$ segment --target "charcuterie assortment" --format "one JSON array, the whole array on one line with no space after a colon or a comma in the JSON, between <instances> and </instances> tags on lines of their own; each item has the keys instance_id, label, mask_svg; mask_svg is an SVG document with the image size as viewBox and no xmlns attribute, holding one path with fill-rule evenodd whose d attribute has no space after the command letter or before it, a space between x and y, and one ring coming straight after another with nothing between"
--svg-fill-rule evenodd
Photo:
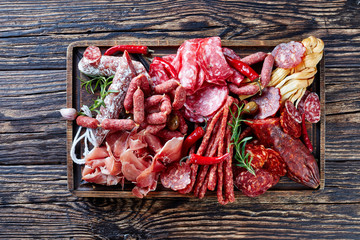
<instances>
[{"instance_id":1,"label":"charcuterie assortment","mask_svg":"<svg viewBox=\"0 0 360 240\"><path fill-rule=\"evenodd\" d=\"M117 45L106 48L87 46L77 67L80 72L81 87L94 97L92 106L81 105L79 109L62 109L61 113L66 120L74 122L77 132L73 139L70 155L74 162L82 165L82 182L109 186L130 184L133 196L141 198L161 187L183 194L193 195L201 199L209 192L214 192L220 204L224 205L235 201L236 188L248 197L257 197L276 185L283 176L312 189L318 188L320 183L319 165L313 154L313 144L309 138L306 126L321 121L320 97L311 89L317 70L317 65L322 58L324 45L322 40L312 36L303 40L277 44L270 52L256 51L247 56L243 56L229 46L223 47L219 37L186 40L177 49L176 53L159 56L147 46L137 45ZM148 61L149 66L145 66L144 61Z\"/></svg>"}]
</instances>

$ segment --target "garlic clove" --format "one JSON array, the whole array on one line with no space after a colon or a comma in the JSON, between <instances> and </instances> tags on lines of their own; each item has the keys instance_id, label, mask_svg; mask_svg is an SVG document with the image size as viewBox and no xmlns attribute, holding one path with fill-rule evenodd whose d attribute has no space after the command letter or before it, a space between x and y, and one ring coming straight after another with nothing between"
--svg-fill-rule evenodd
<instances>
[{"instance_id":1,"label":"garlic clove","mask_svg":"<svg viewBox=\"0 0 360 240\"><path fill-rule=\"evenodd\" d=\"M63 118L67 120L75 120L78 114L76 110L77 109L71 108L64 108L60 109L60 112Z\"/></svg>"}]
</instances>

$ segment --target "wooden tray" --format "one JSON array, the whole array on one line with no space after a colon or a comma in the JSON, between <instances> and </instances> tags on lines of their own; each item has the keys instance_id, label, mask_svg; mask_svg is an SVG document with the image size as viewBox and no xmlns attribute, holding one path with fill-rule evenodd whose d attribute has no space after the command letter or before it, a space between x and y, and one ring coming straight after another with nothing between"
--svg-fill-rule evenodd
<instances>
[{"instance_id":1,"label":"wooden tray","mask_svg":"<svg viewBox=\"0 0 360 240\"><path fill-rule=\"evenodd\" d=\"M182 44L184 40L176 40L172 41L162 40L138 40L134 41L120 40L108 40L106 41L85 41L75 42L69 45L67 52L67 107L73 107L78 109L89 100L89 95L85 90L80 88L80 84L79 77L82 76L77 67L78 64L86 47L90 45L98 46L103 53L109 47L120 44L130 44L145 45L156 51L151 57L175 53L178 47ZM325 61L324 56L318 66L318 71L311 89L319 95L321 103L321 121L316 124L308 125L309 136L314 146L314 155L318 162L320 171L320 185L318 189L314 190L292 181L283 176L280 182L266 193L258 198L265 198L299 196L308 196L324 189L325 183L325 101L325 86L324 65ZM73 163L69 154L73 139L77 129L76 125L69 121L67 122L67 159L68 189L77 196L82 197L110 197L133 198L131 191L133 184L126 184L123 191L120 186L105 186L94 184L84 184L81 180L81 174L82 166ZM234 49L241 57L259 51L269 52L278 44L283 41L258 41L256 40L250 41L223 40L221 45ZM157 191L148 193L147 198L176 197L193 197L192 194L183 195L165 188L158 184ZM248 198L237 191L236 191L237 198ZM216 196L216 193L208 192L206 196Z\"/></svg>"}]
</instances>

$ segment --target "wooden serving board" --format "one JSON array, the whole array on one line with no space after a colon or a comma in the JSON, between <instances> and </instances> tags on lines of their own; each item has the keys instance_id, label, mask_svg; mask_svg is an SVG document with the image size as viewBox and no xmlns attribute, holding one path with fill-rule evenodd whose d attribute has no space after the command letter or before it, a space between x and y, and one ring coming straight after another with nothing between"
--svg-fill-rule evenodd
<instances>
[{"instance_id":1,"label":"wooden serving board","mask_svg":"<svg viewBox=\"0 0 360 240\"><path fill-rule=\"evenodd\" d=\"M95 41L85 41L75 42L69 45L67 52L67 107L72 107L79 110L82 105L90 103L93 97L80 87L80 78L85 78L87 77L80 73L77 67L83 53L87 46L94 45L100 47L103 54L107 48L115 45L124 44L145 45L156 52L149 57L162 56L176 53L178 47L182 44L184 40L150 40L142 39L137 41L117 40ZM279 197L288 197L291 202L291 196L300 196L309 197L324 189L325 183L325 84L324 65L325 61L324 56L318 66L318 71L311 89L319 95L321 103L321 121L316 124L311 124L307 125L310 139L314 146L314 155L318 162L320 171L320 185L318 189L314 190L292 181L286 177L282 177L279 183L257 199L262 198L266 198L271 199ZM77 126L68 120L67 127L67 159L68 189L77 196L82 197L110 197L133 198L131 191L134 185L126 182L123 190L120 186L104 186L95 184L83 183L81 179L82 166L74 164L69 154L73 139L77 131ZM222 46L232 48L242 57L258 51L270 52L280 41L267 41L249 40L245 41L229 40L222 40ZM163 188L161 184L158 184L157 190L148 194L146 198L160 198L165 197L176 198L193 197L192 194L183 195L168 189ZM248 198L237 191L236 191L236 198ZM216 193L212 192L208 192L206 196L215 197ZM78 157L80 157L80 146L77 150ZM255 69L261 67L254 65ZM137 56L133 56L135 61Z\"/></svg>"}]
</instances>

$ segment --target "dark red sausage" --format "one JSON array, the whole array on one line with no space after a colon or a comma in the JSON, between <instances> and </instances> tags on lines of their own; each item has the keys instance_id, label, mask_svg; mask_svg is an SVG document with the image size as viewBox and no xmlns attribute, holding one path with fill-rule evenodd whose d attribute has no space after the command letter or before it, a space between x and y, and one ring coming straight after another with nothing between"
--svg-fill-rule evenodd
<instances>
[{"instance_id":1,"label":"dark red sausage","mask_svg":"<svg viewBox=\"0 0 360 240\"><path fill-rule=\"evenodd\" d=\"M262 88L266 87L269 83L271 79L271 75L273 67L274 61L274 57L270 54L268 54L265 59L263 65L261 72L261 84Z\"/></svg>"},{"instance_id":2,"label":"dark red sausage","mask_svg":"<svg viewBox=\"0 0 360 240\"><path fill-rule=\"evenodd\" d=\"M133 120L129 119L104 119L101 124L101 128L106 129L104 130L109 130L126 131L131 131L135 126L136 128L136 124Z\"/></svg>"},{"instance_id":3,"label":"dark red sausage","mask_svg":"<svg viewBox=\"0 0 360 240\"><path fill-rule=\"evenodd\" d=\"M177 87L174 96L174 100L172 106L174 110L178 110L183 107L186 101L186 97L187 93L185 88L180 85L180 86Z\"/></svg>"},{"instance_id":4,"label":"dark red sausage","mask_svg":"<svg viewBox=\"0 0 360 240\"><path fill-rule=\"evenodd\" d=\"M78 126L80 126L88 128L96 129L98 127L99 123L99 121L97 119L85 116L79 116L76 118L76 122Z\"/></svg>"},{"instance_id":5,"label":"dark red sausage","mask_svg":"<svg viewBox=\"0 0 360 240\"><path fill-rule=\"evenodd\" d=\"M147 112L147 109L155 106L159 104L160 104L161 100L163 99L164 95L153 95L151 96L147 98L146 97L145 104L145 109Z\"/></svg>"},{"instance_id":6,"label":"dark red sausage","mask_svg":"<svg viewBox=\"0 0 360 240\"><path fill-rule=\"evenodd\" d=\"M144 94L142 90L138 87L133 96L134 114L134 121L139 124L143 123L145 119L144 102Z\"/></svg>"},{"instance_id":7,"label":"dark red sausage","mask_svg":"<svg viewBox=\"0 0 360 240\"><path fill-rule=\"evenodd\" d=\"M264 144L278 152L287 165L288 177L297 182L312 188L316 188L320 185L319 176L319 169L316 160L305 145L298 139L294 138L282 131L278 118L269 118L262 120L252 120L252 122L246 122L252 129L253 132L260 141Z\"/></svg>"},{"instance_id":8,"label":"dark red sausage","mask_svg":"<svg viewBox=\"0 0 360 240\"><path fill-rule=\"evenodd\" d=\"M154 92L157 94L162 94L170 92L175 89L180 85L179 81L174 79L171 79L154 87Z\"/></svg>"}]
</instances>

